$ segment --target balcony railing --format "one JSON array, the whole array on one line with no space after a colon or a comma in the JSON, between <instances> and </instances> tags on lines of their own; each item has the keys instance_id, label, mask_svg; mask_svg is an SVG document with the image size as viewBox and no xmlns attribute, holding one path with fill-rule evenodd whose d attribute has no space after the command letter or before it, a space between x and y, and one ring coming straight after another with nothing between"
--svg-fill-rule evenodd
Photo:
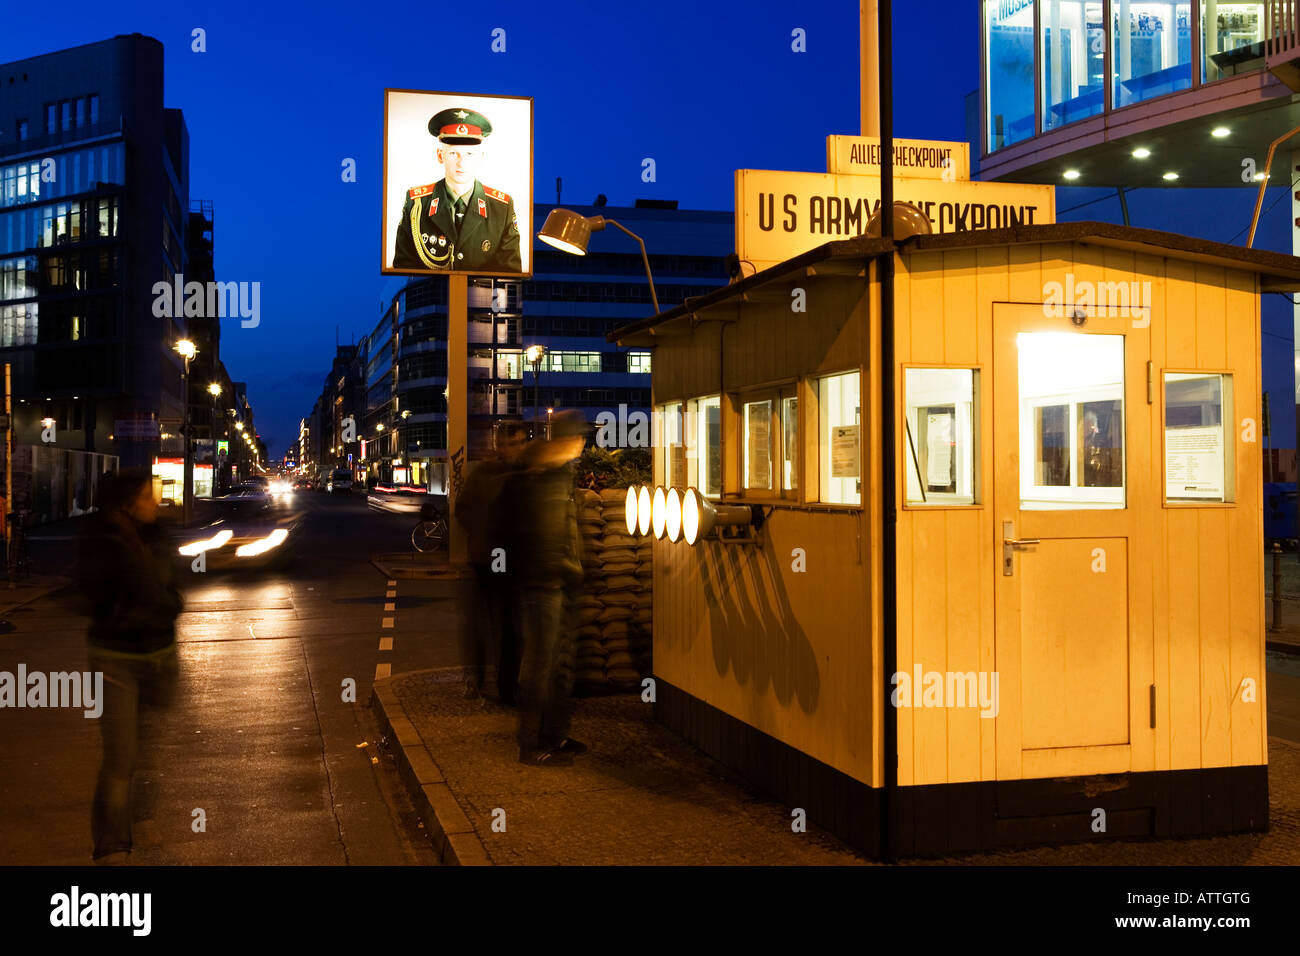
<instances>
[{"instance_id":1,"label":"balcony railing","mask_svg":"<svg viewBox=\"0 0 1300 956\"><path fill-rule=\"evenodd\" d=\"M1284 56L1300 47L1300 37L1297 32L1297 0L1266 0L1266 26L1265 55L1269 58Z\"/></svg>"},{"instance_id":2,"label":"balcony railing","mask_svg":"<svg viewBox=\"0 0 1300 956\"><path fill-rule=\"evenodd\" d=\"M41 150L119 134L125 130L121 116L114 119L67 129L19 140L10 138L7 130L4 136L0 136L0 157Z\"/></svg>"}]
</instances>

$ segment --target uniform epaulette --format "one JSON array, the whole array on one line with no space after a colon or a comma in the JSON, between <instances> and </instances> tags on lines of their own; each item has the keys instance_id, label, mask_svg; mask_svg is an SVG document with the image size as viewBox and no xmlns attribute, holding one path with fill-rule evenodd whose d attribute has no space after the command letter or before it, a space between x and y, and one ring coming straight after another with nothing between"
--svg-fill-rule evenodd
<instances>
[{"instance_id":1,"label":"uniform epaulette","mask_svg":"<svg viewBox=\"0 0 1300 956\"><path fill-rule=\"evenodd\" d=\"M510 203L510 196L506 193L496 189L485 187L484 192L486 195L499 201L505 203Z\"/></svg>"},{"instance_id":2,"label":"uniform epaulette","mask_svg":"<svg viewBox=\"0 0 1300 956\"><path fill-rule=\"evenodd\" d=\"M409 191L409 198L414 199L430 194L434 191L436 184L431 184L412 188Z\"/></svg>"}]
</instances>

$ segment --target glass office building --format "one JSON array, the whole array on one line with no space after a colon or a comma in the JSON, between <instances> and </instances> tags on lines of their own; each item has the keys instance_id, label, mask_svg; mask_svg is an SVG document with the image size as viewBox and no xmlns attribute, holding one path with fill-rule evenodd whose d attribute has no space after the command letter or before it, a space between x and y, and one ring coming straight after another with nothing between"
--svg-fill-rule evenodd
<instances>
[{"instance_id":1,"label":"glass office building","mask_svg":"<svg viewBox=\"0 0 1300 956\"><path fill-rule=\"evenodd\" d=\"M1294 31L1294 5L1273 3L1179 2L1172 0L983 0L981 7L983 151L986 155L1076 122L1231 77L1265 69L1266 55L1289 43ZM1286 44L1272 43L1285 33Z\"/></svg>"}]
</instances>

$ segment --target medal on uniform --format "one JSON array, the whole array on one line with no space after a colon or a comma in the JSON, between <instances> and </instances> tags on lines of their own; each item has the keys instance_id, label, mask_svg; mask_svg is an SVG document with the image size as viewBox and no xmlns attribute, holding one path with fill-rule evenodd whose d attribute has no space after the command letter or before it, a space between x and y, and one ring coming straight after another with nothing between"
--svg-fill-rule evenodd
<instances>
[{"instance_id":1,"label":"medal on uniform","mask_svg":"<svg viewBox=\"0 0 1300 956\"><path fill-rule=\"evenodd\" d=\"M490 241L484 240L482 244L482 252L488 252L491 246Z\"/></svg>"}]
</instances>

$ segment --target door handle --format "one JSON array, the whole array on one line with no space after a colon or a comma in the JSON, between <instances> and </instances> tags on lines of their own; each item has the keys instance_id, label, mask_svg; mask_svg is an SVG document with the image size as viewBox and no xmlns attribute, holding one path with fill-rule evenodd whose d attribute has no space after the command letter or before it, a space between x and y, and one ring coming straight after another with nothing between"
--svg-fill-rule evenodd
<instances>
[{"instance_id":1,"label":"door handle","mask_svg":"<svg viewBox=\"0 0 1300 956\"><path fill-rule=\"evenodd\" d=\"M1014 522L1003 522L1003 576L1014 576L1014 555L1015 551L1022 551L1041 543L1040 539L1018 539L1014 537Z\"/></svg>"}]
</instances>

